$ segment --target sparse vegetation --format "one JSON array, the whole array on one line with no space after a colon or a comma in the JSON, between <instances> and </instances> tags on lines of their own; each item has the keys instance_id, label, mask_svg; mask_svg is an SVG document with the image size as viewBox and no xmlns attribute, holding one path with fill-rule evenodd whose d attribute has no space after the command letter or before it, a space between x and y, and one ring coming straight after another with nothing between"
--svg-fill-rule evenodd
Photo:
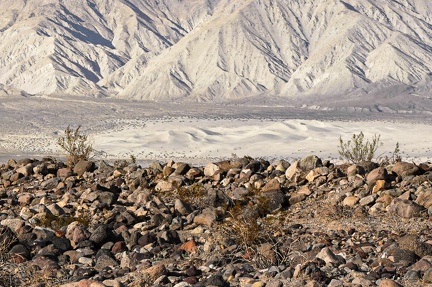
<instances>
[{"instance_id":1,"label":"sparse vegetation","mask_svg":"<svg viewBox=\"0 0 432 287\"><path fill-rule=\"evenodd\" d=\"M195 183L189 186L181 186L176 189L176 191L178 194L179 199L189 204L193 205L202 209L206 207L206 201L205 203L207 193L207 189L200 183Z\"/></svg>"},{"instance_id":2,"label":"sparse vegetation","mask_svg":"<svg viewBox=\"0 0 432 287\"><path fill-rule=\"evenodd\" d=\"M130 154L129 156L130 160L131 163L136 164L137 158L134 154Z\"/></svg>"},{"instance_id":3,"label":"sparse vegetation","mask_svg":"<svg viewBox=\"0 0 432 287\"><path fill-rule=\"evenodd\" d=\"M379 162L381 166L385 166L391 164L393 164L397 162L401 162L402 160L401 152L400 150L399 143L397 142L394 150L390 156L385 155L387 156L380 157Z\"/></svg>"},{"instance_id":4,"label":"sparse vegetation","mask_svg":"<svg viewBox=\"0 0 432 287\"><path fill-rule=\"evenodd\" d=\"M52 274L52 270L46 269L41 270L29 261L25 261L20 263L17 257L18 255L11 255L10 250L16 239L15 235L8 234L7 229L3 228L0 234L0 286L16 287L21 286L44 286L48 287L53 286L58 286L62 283L67 282L67 278L57 278Z\"/></svg>"},{"instance_id":5,"label":"sparse vegetation","mask_svg":"<svg viewBox=\"0 0 432 287\"><path fill-rule=\"evenodd\" d=\"M57 230L61 229L62 227L66 227L73 222L77 221L87 227L89 226L91 221L91 217L88 215L84 215L86 214L76 217L68 216L64 215L60 216L53 215L52 213L46 213L42 218L41 216L40 221L38 225L39 225Z\"/></svg>"},{"instance_id":6,"label":"sparse vegetation","mask_svg":"<svg viewBox=\"0 0 432 287\"><path fill-rule=\"evenodd\" d=\"M59 137L57 142L60 147L67 153L67 163L70 167L74 165L81 160L85 160L89 159L90 155L93 151L92 143L90 141L87 134L82 133L80 130L81 126L78 126L75 130L68 126L65 131L63 136Z\"/></svg>"},{"instance_id":7,"label":"sparse vegetation","mask_svg":"<svg viewBox=\"0 0 432 287\"><path fill-rule=\"evenodd\" d=\"M275 265L287 264L289 256L291 253L291 248L287 243L279 221L271 215L264 217L260 217L259 211L252 206L248 205L244 206L237 204L229 210L226 221L220 224L220 229L225 238L232 238L237 241L238 247L236 251L244 254L242 258L247 262L251 263L259 268L266 268Z\"/></svg>"},{"instance_id":8,"label":"sparse vegetation","mask_svg":"<svg viewBox=\"0 0 432 287\"><path fill-rule=\"evenodd\" d=\"M374 135L371 140L365 140L363 132L361 132L357 135L353 134L351 139L345 143L340 135L339 142L339 148L338 152L341 157L346 160L353 163L357 163L365 161L371 161L374 157L377 150L382 144L380 140L380 135Z\"/></svg>"}]
</instances>

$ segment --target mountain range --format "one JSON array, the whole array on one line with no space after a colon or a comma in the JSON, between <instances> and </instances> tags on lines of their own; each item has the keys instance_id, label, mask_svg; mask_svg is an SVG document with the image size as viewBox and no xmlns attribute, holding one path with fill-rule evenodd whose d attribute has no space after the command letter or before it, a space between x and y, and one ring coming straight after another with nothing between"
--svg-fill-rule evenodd
<instances>
[{"instance_id":1,"label":"mountain range","mask_svg":"<svg viewBox=\"0 0 432 287\"><path fill-rule=\"evenodd\" d=\"M42 95L112 97L135 100L186 102L216 102L239 101L246 99L261 99L316 103L359 103L372 100L378 105L392 99L398 102L432 103L432 0L175 0L0 0L0 95Z\"/></svg>"}]
</instances>

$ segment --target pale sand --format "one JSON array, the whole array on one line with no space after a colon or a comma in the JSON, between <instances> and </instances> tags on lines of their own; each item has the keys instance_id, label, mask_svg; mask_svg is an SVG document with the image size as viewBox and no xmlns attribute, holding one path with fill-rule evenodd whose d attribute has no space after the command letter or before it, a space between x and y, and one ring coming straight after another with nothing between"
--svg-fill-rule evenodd
<instances>
[{"instance_id":1,"label":"pale sand","mask_svg":"<svg viewBox=\"0 0 432 287\"><path fill-rule=\"evenodd\" d=\"M128 159L133 155L139 162L175 160L201 164L237 156L261 157L271 160L284 158L291 161L308 155L314 154L324 159L339 160L338 151L339 135L346 141L355 133L364 132L366 139L376 134L381 135L382 146L377 150L377 155L390 155L398 141L404 160L420 162L432 160L432 138L430 125L382 122L353 122L306 120L236 119L221 119L213 120L193 118L166 118L155 120L119 120L108 130L104 130L89 134L94 146L98 152L96 159ZM57 134L50 135L7 135L0 143L0 157L4 159L12 157L62 155L56 143Z\"/></svg>"},{"instance_id":2,"label":"pale sand","mask_svg":"<svg viewBox=\"0 0 432 287\"><path fill-rule=\"evenodd\" d=\"M350 139L353 133L364 132L366 138L370 138L376 134L381 135L382 146L377 150L377 155L390 155L398 141L405 160L427 161L432 158L430 126L425 124L415 124L376 122L352 122L305 120L276 120L266 119L260 120L228 119L211 120L191 118L173 118L167 119L142 121L141 123L135 122L135 128L125 122L124 126L121 130L101 133L94 136L94 145L96 149L106 152L109 158L128 158L131 154L142 160L166 160L171 159L203 163L236 156L243 156L260 157L270 159L278 159L285 158L291 160L313 154L326 159L338 159L339 135L346 141Z\"/></svg>"},{"instance_id":3,"label":"pale sand","mask_svg":"<svg viewBox=\"0 0 432 287\"><path fill-rule=\"evenodd\" d=\"M405 161L423 162L432 160L432 120L430 115L412 115L377 113L365 113L326 111L280 107L204 105L192 104L186 106L140 102L123 102L106 99L79 99L3 98L0 104L0 163L10 158L53 156L64 156L55 141L68 125L75 127L82 124L82 131L89 134L97 153L94 159L129 159L131 155L136 157L140 163L156 160L162 161L173 160L202 164L236 156L262 157L270 160L283 158L290 161L307 155L314 154L324 159L339 160L338 149L339 135L346 141L350 139L353 133L364 132L366 138L370 138L375 134L380 134L383 146L378 149L377 155L390 154L398 141Z\"/></svg>"}]
</instances>

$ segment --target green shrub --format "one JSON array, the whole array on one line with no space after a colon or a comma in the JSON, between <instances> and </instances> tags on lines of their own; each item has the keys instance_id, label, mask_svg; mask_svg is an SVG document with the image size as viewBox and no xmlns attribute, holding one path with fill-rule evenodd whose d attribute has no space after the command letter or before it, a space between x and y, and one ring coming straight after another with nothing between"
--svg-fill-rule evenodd
<instances>
[{"instance_id":1,"label":"green shrub","mask_svg":"<svg viewBox=\"0 0 432 287\"><path fill-rule=\"evenodd\" d=\"M358 163L364 161L371 161L373 158L379 146L383 145L380 140L380 135L376 135L376 134L372 137L371 141L365 140L363 132L361 132L357 135L353 133L352 139L347 141L346 144L342 139L342 137L339 138L339 143L340 143L338 152L341 157L346 160L353 163Z\"/></svg>"},{"instance_id":2,"label":"green shrub","mask_svg":"<svg viewBox=\"0 0 432 287\"><path fill-rule=\"evenodd\" d=\"M78 161L83 160L88 160L93 150L93 148L87 134L80 133L81 126L78 126L74 131L69 125L65 131L64 135L58 138L57 144L67 153L67 162L69 166L75 165Z\"/></svg>"}]
</instances>

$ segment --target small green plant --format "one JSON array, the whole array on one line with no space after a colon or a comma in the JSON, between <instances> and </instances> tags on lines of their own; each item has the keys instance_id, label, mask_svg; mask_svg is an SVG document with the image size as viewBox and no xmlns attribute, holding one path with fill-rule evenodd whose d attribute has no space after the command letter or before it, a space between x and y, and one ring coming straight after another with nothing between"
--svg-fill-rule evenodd
<instances>
[{"instance_id":1,"label":"small green plant","mask_svg":"<svg viewBox=\"0 0 432 287\"><path fill-rule=\"evenodd\" d=\"M385 166L391 164L393 164L397 162L401 162L402 160L401 152L400 150L399 143L397 142L394 150L391 154L390 156L386 155L382 157L379 157L380 160L379 161L381 166Z\"/></svg>"},{"instance_id":2,"label":"small green plant","mask_svg":"<svg viewBox=\"0 0 432 287\"><path fill-rule=\"evenodd\" d=\"M380 135L376 135L376 134L372 137L371 141L365 140L363 132L360 132L358 135L354 134L351 139L346 142L343 141L341 136L339 139L339 143L340 143L338 152L341 157L353 163L358 163L364 161L371 161L373 158L379 146L383 145L380 140Z\"/></svg>"},{"instance_id":3,"label":"small green plant","mask_svg":"<svg viewBox=\"0 0 432 287\"><path fill-rule=\"evenodd\" d=\"M131 154L129 155L131 163L136 164L137 159L135 155Z\"/></svg>"},{"instance_id":4,"label":"small green plant","mask_svg":"<svg viewBox=\"0 0 432 287\"><path fill-rule=\"evenodd\" d=\"M394 150L392 154L392 162L394 163L403 161L402 160L401 153L399 145L399 143L397 142Z\"/></svg>"},{"instance_id":5,"label":"small green plant","mask_svg":"<svg viewBox=\"0 0 432 287\"><path fill-rule=\"evenodd\" d=\"M76 164L79 160L88 160L93 150L92 145L88 137L88 135L81 132L80 131L81 126L78 126L75 130L68 126L65 131L64 135L58 138L57 144L66 152L68 157L67 160L68 165L72 166Z\"/></svg>"}]
</instances>

